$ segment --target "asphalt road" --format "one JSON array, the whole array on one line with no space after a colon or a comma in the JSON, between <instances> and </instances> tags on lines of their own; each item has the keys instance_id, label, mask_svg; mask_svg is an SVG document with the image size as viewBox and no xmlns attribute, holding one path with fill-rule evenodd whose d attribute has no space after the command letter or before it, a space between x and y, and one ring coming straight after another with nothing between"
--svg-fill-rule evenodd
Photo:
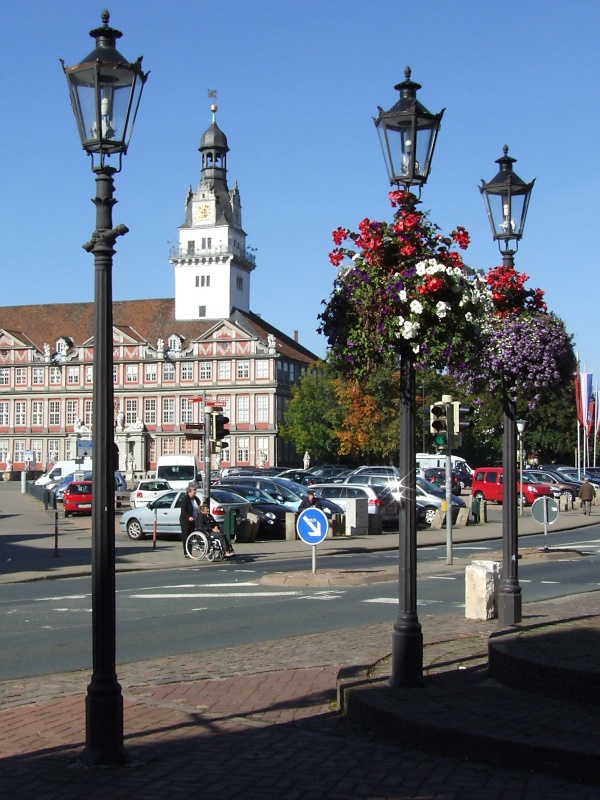
<instances>
[{"instance_id":1,"label":"asphalt road","mask_svg":"<svg viewBox=\"0 0 600 800\"><path fill-rule=\"evenodd\" d=\"M117 574L117 662L121 663L200 651L390 620L390 633L397 602L397 582L392 581L355 586L308 587L259 583L264 574L311 568L309 557L302 559L208 565L201 561L197 569L181 568ZM0 663L0 680L91 667L91 606L90 577L0 586L0 647L4 656ZM600 584L600 525L584 529L552 535L552 547L566 549L549 560L534 553L546 543L543 535L527 537L521 544L523 556L518 567L525 602L597 589ZM499 559L500 541L490 540L454 546L455 564L446 565L446 544L419 549L418 611L423 623L428 614L460 612L464 605L464 559L471 556ZM394 551L332 555L317 560L317 569L395 568L398 556Z\"/></svg>"}]
</instances>

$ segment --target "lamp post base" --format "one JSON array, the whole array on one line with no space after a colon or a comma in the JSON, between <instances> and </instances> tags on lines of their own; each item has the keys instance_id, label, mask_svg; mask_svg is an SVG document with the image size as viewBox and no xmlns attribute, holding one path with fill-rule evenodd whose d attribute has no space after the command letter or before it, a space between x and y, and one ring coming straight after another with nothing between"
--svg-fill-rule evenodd
<instances>
[{"instance_id":1,"label":"lamp post base","mask_svg":"<svg viewBox=\"0 0 600 800\"><path fill-rule=\"evenodd\" d=\"M423 642L422 627L416 615L401 615L395 622L392 637L392 672L388 681L390 688L423 686Z\"/></svg>"},{"instance_id":2,"label":"lamp post base","mask_svg":"<svg viewBox=\"0 0 600 800\"><path fill-rule=\"evenodd\" d=\"M519 586L519 591L515 592L507 592L500 589L498 596L498 623L500 628L508 627L520 623L522 619L522 596Z\"/></svg>"},{"instance_id":3,"label":"lamp post base","mask_svg":"<svg viewBox=\"0 0 600 800\"><path fill-rule=\"evenodd\" d=\"M128 763L130 759L123 746L123 701L120 684L116 680L105 687L95 685L93 680L88 689L88 694L86 698L86 746L81 755L81 762L87 766L118 766Z\"/></svg>"}]
</instances>

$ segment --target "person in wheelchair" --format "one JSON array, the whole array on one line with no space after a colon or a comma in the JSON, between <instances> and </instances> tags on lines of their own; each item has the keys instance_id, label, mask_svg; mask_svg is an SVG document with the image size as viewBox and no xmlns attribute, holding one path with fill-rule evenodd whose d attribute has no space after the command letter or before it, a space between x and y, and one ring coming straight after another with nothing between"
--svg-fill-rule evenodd
<instances>
[{"instance_id":1,"label":"person in wheelchair","mask_svg":"<svg viewBox=\"0 0 600 800\"><path fill-rule=\"evenodd\" d=\"M200 507L196 521L196 530L206 533L213 536L219 540L226 557L231 557L235 555L229 539L224 535L215 519L210 513L209 506L204 502Z\"/></svg>"}]
</instances>

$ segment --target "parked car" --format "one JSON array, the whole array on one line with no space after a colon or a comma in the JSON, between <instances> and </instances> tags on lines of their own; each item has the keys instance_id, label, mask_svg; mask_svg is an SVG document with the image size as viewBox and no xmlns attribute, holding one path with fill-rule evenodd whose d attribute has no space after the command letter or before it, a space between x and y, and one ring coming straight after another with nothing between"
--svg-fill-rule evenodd
<instances>
[{"instance_id":1,"label":"parked car","mask_svg":"<svg viewBox=\"0 0 600 800\"><path fill-rule=\"evenodd\" d=\"M377 465L375 466L361 466L353 470L351 474L356 475L364 473L372 475L386 475L399 478L400 474L398 467L387 465L383 466Z\"/></svg>"},{"instance_id":2,"label":"parked car","mask_svg":"<svg viewBox=\"0 0 600 800\"><path fill-rule=\"evenodd\" d=\"M64 497L64 493L67 486L75 479L75 475L81 474L78 472L66 476L61 483L57 485L51 490L54 494L55 498L57 502L62 502ZM115 472L115 491L123 491L126 487L126 483L119 472ZM81 473L83 475L82 480L88 481L92 481L92 471L85 471Z\"/></svg>"},{"instance_id":3,"label":"parked car","mask_svg":"<svg viewBox=\"0 0 600 800\"><path fill-rule=\"evenodd\" d=\"M317 465L310 467L307 471L311 474L316 476L321 482L348 470L347 466L337 464L339 465Z\"/></svg>"},{"instance_id":4,"label":"parked car","mask_svg":"<svg viewBox=\"0 0 600 800\"><path fill-rule=\"evenodd\" d=\"M65 489L63 497L63 506L65 517L73 513L84 513L91 514L92 504L92 483L90 479L89 481L71 481Z\"/></svg>"},{"instance_id":5,"label":"parked car","mask_svg":"<svg viewBox=\"0 0 600 800\"><path fill-rule=\"evenodd\" d=\"M231 484L249 485L262 489L278 503L285 505L289 510L297 511L301 501L307 494L306 487L286 479L244 475L239 477L229 476L222 479L216 486L226 488ZM329 516L332 514L343 513L342 509L336 504L325 499L322 503L324 512Z\"/></svg>"},{"instance_id":6,"label":"parked car","mask_svg":"<svg viewBox=\"0 0 600 800\"><path fill-rule=\"evenodd\" d=\"M426 468L423 472L422 478L436 485L445 490L446 482L446 470L439 468ZM460 479L454 470L452 470L451 477L451 490L453 494L460 495L462 490Z\"/></svg>"},{"instance_id":7,"label":"parked car","mask_svg":"<svg viewBox=\"0 0 600 800\"><path fill-rule=\"evenodd\" d=\"M341 507L345 513L348 499L367 499L368 514L381 516L383 524L398 524L399 504L388 487L376 484L344 484L326 483L324 484L316 484L311 487L320 498L332 501Z\"/></svg>"},{"instance_id":8,"label":"parked car","mask_svg":"<svg viewBox=\"0 0 600 800\"><path fill-rule=\"evenodd\" d=\"M347 484L361 484L385 486L389 489L396 500L400 502L402 495L402 485L400 479L394 475L363 473L357 474L351 473L344 478L336 482Z\"/></svg>"},{"instance_id":9,"label":"parked car","mask_svg":"<svg viewBox=\"0 0 600 800\"><path fill-rule=\"evenodd\" d=\"M288 479L305 486L309 486L319 481L321 479L313 473L303 470L290 469L279 473L276 477Z\"/></svg>"},{"instance_id":10,"label":"parked car","mask_svg":"<svg viewBox=\"0 0 600 800\"><path fill-rule=\"evenodd\" d=\"M75 473L67 475L63 478L62 482L54 486L54 489L51 490L53 493L57 502L62 502L66 488L75 478ZM92 471L85 471L83 474L83 480L89 481L92 477Z\"/></svg>"},{"instance_id":11,"label":"parked car","mask_svg":"<svg viewBox=\"0 0 600 800\"><path fill-rule=\"evenodd\" d=\"M575 468L561 468L558 472L566 478L572 481L576 481L580 484L582 483L584 478L587 477L597 491L600 489L600 477L584 470L578 470Z\"/></svg>"},{"instance_id":12,"label":"parked car","mask_svg":"<svg viewBox=\"0 0 600 800\"><path fill-rule=\"evenodd\" d=\"M446 500L446 495L445 491L421 477L416 477L416 495L417 503L422 504L425 510L425 522L430 525L433 521L436 511L441 509ZM456 522L458 514L460 508L466 508L464 501L459 497L452 495L452 516L453 522Z\"/></svg>"},{"instance_id":13,"label":"parked car","mask_svg":"<svg viewBox=\"0 0 600 800\"><path fill-rule=\"evenodd\" d=\"M276 536L285 538L286 528L286 514L290 511L283 504L275 502L267 492L254 486L239 484L228 484L228 490L241 496L250 503L250 511L257 516L259 523L258 535L271 537Z\"/></svg>"},{"instance_id":14,"label":"parked car","mask_svg":"<svg viewBox=\"0 0 600 800\"><path fill-rule=\"evenodd\" d=\"M139 481L130 496L130 504L131 508L136 508L144 506L153 500L165 493L173 489L168 482L160 479Z\"/></svg>"},{"instance_id":15,"label":"parked car","mask_svg":"<svg viewBox=\"0 0 600 800\"><path fill-rule=\"evenodd\" d=\"M567 481L559 472L555 473L546 470L532 469L523 470L523 476L530 478L550 486L555 498L562 497L566 497L572 502L577 497L581 482L576 483L572 481Z\"/></svg>"},{"instance_id":16,"label":"parked car","mask_svg":"<svg viewBox=\"0 0 600 800\"><path fill-rule=\"evenodd\" d=\"M164 494L145 506L126 511L120 518L120 527L131 539L138 540L153 532L155 515L157 524L157 534L166 535L180 536L180 525L179 520L181 504L185 495L185 491L172 491ZM236 524L246 518L250 504L238 495L228 491L211 491L210 508L211 513L220 524L224 521L226 511L232 509L235 515Z\"/></svg>"},{"instance_id":17,"label":"parked car","mask_svg":"<svg viewBox=\"0 0 600 800\"><path fill-rule=\"evenodd\" d=\"M501 503L503 498L503 467L486 467L475 469L471 490L474 499L492 501ZM531 479L523 476L523 501L525 505L530 505L541 496L553 496L552 490L547 484L535 482ZM516 491L520 495L521 483L517 480Z\"/></svg>"}]
</instances>

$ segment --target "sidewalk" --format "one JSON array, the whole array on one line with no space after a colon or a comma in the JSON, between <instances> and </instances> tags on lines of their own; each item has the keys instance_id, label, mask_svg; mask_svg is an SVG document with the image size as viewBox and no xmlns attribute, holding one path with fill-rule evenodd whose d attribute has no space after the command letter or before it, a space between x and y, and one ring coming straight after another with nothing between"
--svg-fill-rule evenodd
<instances>
[{"instance_id":1,"label":"sidewalk","mask_svg":"<svg viewBox=\"0 0 600 800\"><path fill-rule=\"evenodd\" d=\"M477 622L458 616L422 616L426 686L422 689L389 691L386 686L394 609L390 609L390 623L367 625L238 647L120 665L117 670L124 694L126 750L133 761L126 768L83 768L78 761L85 737L85 697L90 671L0 682L0 788L2 796L22 800L82 800L90 798L168 798L314 800L388 799L451 800L587 800L600 798L597 775L585 769L599 754L596 713L585 714L596 698L583 703L575 695L559 707L540 695L503 686L485 670L489 635L497 631L496 621ZM503 657L517 674L533 663L525 678L535 689L541 675L570 676L574 690L598 685L599 660L597 592L524 605L524 624L491 640L504 648ZM30 497L6 492L0 488L0 554L3 582L86 572L90 534L77 519L60 536L59 557L54 556L54 519ZM179 542L131 543L118 533L118 569L152 569L182 565ZM260 558L271 559L292 553L309 564L308 547L295 541L238 545ZM397 548L397 533L379 536L325 541L323 549ZM544 771L554 767L550 760L574 765L568 778L536 772L532 754L545 755ZM600 523L600 513L589 518L573 513L564 525ZM339 682L349 717L337 712L336 687ZM483 526L463 530L470 540L483 538ZM19 516L25 511L33 532L19 531ZM511 721L515 719L521 741L508 736ZM464 730L474 711L481 727ZM454 754L439 755L444 743L456 745ZM499 765L488 765L491 749ZM576 732L580 751L573 750ZM446 531L434 533L442 542ZM542 532L534 522L530 532ZM353 690L363 695L352 700Z\"/></svg>"}]
</instances>

